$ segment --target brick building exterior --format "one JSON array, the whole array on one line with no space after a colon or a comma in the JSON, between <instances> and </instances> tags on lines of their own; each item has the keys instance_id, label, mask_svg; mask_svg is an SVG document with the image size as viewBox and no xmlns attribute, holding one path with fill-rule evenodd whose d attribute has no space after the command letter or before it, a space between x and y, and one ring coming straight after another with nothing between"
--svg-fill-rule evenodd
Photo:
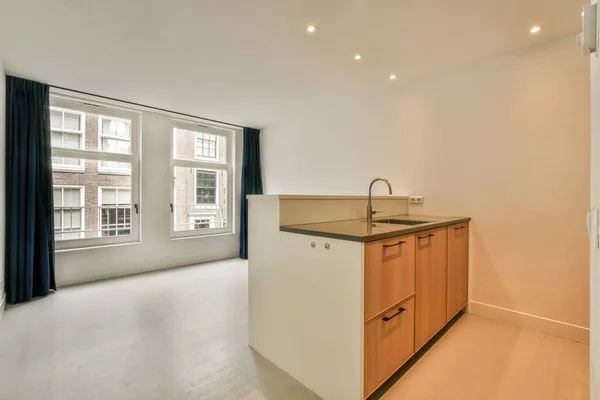
<instances>
[{"instance_id":1,"label":"brick building exterior","mask_svg":"<svg viewBox=\"0 0 600 400\"><path fill-rule=\"evenodd\" d=\"M112 235L116 232L105 232L104 235L100 229L101 211L99 197L101 189L120 188L131 190L131 173L120 171L116 173L105 168L99 172L101 161L93 160L82 160L84 170L78 171L68 170L57 166L54 159L53 183L55 187L55 206L57 202L57 187L78 187L83 189L83 201L81 205L84 216L82 230L86 231L81 234L79 238L96 238L102 236ZM99 146L99 116L87 113L84 117L84 133L85 149L97 151ZM64 239L74 239L78 236L73 234L65 235ZM57 222L55 212L55 226L61 226L60 217ZM119 210L126 217L131 211ZM64 220L71 218L68 210L67 210ZM63 226L69 226L69 221L63 221ZM115 210L103 210L110 212ZM126 234L128 232L120 232Z\"/></svg>"}]
</instances>

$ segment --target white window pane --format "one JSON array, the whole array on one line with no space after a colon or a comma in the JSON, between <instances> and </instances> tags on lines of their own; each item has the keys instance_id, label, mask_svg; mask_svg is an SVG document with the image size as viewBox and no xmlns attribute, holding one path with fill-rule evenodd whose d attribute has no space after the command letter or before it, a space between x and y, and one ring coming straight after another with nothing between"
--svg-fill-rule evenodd
<instances>
[{"instance_id":1,"label":"white window pane","mask_svg":"<svg viewBox=\"0 0 600 400\"><path fill-rule=\"evenodd\" d=\"M62 158L62 162L61 163L62 165L73 166L77 166L81 165L78 159L70 158Z\"/></svg>"},{"instance_id":2,"label":"white window pane","mask_svg":"<svg viewBox=\"0 0 600 400\"><path fill-rule=\"evenodd\" d=\"M51 127L61 129L62 127L62 112L52 110L50 114L51 120Z\"/></svg>"},{"instance_id":3,"label":"white window pane","mask_svg":"<svg viewBox=\"0 0 600 400\"><path fill-rule=\"evenodd\" d=\"M51 146L54 147L62 147L62 133L53 131L51 133Z\"/></svg>"},{"instance_id":4,"label":"white window pane","mask_svg":"<svg viewBox=\"0 0 600 400\"><path fill-rule=\"evenodd\" d=\"M129 122L119 121L117 124L117 136L124 138L130 138L130 124Z\"/></svg>"},{"instance_id":5,"label":"white window pane","mask_svg":"<svg viewBox=\"0 0 600 400\"><path fill-rule=\"evenodd\" d=\"M102 141L102 151L107 152L116 152L116 145L117 141L115 139L111 139L103 138Z\"/></svg>"},{"instance_id":6,"label":"white window pane","mask_svg":"<svg viewBox=\"0 0 600 400\"><path fill-rule=\"evenodd\" d=\"M64 190L64 205L68 207L80 206L81 204L81 200L80 189L76 189L66 188Z\"/></svg>"},{"instance_id":7,"label":"white window pane","mask_svg":"<svg viewBox=\"0 0 600 400\"><path fill-rule=\"evenodd\" d=\"M55 212L54 210L54 228L56 229L60 229L61 225L60 214L61 216L60 211L56 210ZM55 206L56 208L56 203Z\"/></svg>"},{"instance_id":8,"label":"white window pane","mask_svg":"<svg viewBox=\"0 0 600 400\"><path fill-rule=\"evenodd\" d=\"M71 212L71 219L70 224L71 222L71 228L80 228L81 226L81 210L74 210L72 211Z\"/></svg>"},{"instance_id":9,"label":"white window pane","mask_svg":"<svg viewBox=\"0 0 600 400\"><path fill-rule=\"evenodd\" d=\"M53 196L54 194L54 206L57 207L61 207L62 205L62 190L59 188L55 188L54 191Z\"/></svg>"},{"instance_id":10,"label":"white window pane","mask_svg":"<svg viewBox=\"0 0 600 400\"><path fill-rule=\"evenodd\" d=\"M102 205L112 205L117 204L116 202L117 198L116 194L116 190L112 189L102 189Z\"/></svg>"},{"instance_id":11,"label":"white window pane","mask_svg":"<svg viewBox=\"0 0 600 400\"><path fill-rule=\"evenodd\" d=\"M81 129L81 118L79 114L73 114L66 112L65 111L64 118L64 129L77 130L79 131L83 129Z\"/></svg>"},{"instance_id":12,"label":"white window pane","mask_svg":"<svg viewBox=\"0 0 600 400\"><path fill-rule=\"evenodd\" d=\"M113 120L107 119L102 119L102 134L107 135L116 135L116 125Z\"/></svg>"},{"instance_id":13,"label":"white window pane","mask_svg":"<svg viewBox=\"0 0 600 400\"><path fill-rule=\"evenodd\" d=\"M130 150L131 146L129 141L118 140L116 144L116 152L122 154L130 154Z\"/></svg>"},{"instance_id":14,"label":"white window pane","mask_svg":"<svg viewBox=\"0 0 600 400\"><path fill-rule=\"evenodd\" d=\"M124 190L120 189L118 192L118 204L122 205L125 204L131 204L131 194L129 190Z\"/></svg>"},{"instance_id":15,"label":"white window pane","mask_svg":"<svg viewBox=\"0 0 600 400\"><path fill-rule=\"evenodd\" d=\"M63 134L63 147L69 149L79 149L80 147L81 134L64 133Z\"/></svg>"},{"instance_id":16,"label":"white window pane","mask_svg":"<svg viewBox=\"0 0 600 400\"><path fill-rule=\"evenodd\" d=\"M81 226L81 210L64 210L63 213L62 229L65 230L69 229L78 230Z\"/></svg>"},{"instance_id":17,"label":"white window pane","mask_svg":"<svg viewBox=\"0 0 600 400\"><path fill-rule=\"evenodd\" d=\"M174 128L173 133L173 151L175 159L193 161L198 160L209 161L223 164L227 162L227 155L225 151L216 151L217 148L225 148L227 138L223 136L188 130L178 128Z\"/></svg>"}]
</instances>

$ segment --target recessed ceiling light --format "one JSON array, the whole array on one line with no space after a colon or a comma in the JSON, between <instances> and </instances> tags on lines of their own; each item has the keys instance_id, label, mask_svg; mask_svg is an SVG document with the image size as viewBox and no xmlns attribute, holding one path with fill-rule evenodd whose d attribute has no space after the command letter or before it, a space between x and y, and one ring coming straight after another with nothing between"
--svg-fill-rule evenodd
<instances>
[{"instance_id":1,"label":"recessed ceiling light","mask_svg":"<svg viewBox=\"0 0 600 400\"><path fill-rule=\"evenodd\" d=\"M530 33L535 34L540 32L541 31L541 27L538 25L533 26L530 30Z\"/></svg>"},{"instance_id":2,"label":"recessed ceiling light","mask_svg":"<svg viewBox=\"0 0 600 400\"><path fill-rule=\"evenodd\" d=\"M363 57L362 55L358 54L357 53L354 57L354 59L358 61L362 59Z\"/></svg>"},{"instance_id":3,"label":"recessed ceiling light","mask_svg":"<svg viewBox=\"0 0 600 400\"><path fill-rule=\"evenodd\" d=\"M307 31L308 33L312 33L317 32L315 31L319 29L316 25L312 24L309 24L307 27Z\"/></svg>"},{"instance_id":4,"label":"recessed ceiling light","mask_svg":"<svg viewBox=\"0 0 600 400\"><path fill-rule=\"evenodd\" d=\"M395 74L391 74L389 77L390 80L395 80L397 79L397 75Z\"/></svg>"}]
</instances>

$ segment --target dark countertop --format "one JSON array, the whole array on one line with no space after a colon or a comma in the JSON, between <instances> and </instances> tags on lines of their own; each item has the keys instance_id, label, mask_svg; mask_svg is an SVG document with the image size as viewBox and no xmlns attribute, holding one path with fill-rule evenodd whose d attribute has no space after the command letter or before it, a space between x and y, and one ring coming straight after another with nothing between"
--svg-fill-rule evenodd
<instances>
[{"instance_id":1,"label":"dark countertop","mask_svg":"<svg viewBox=\"0 0 600 400\"><path fill-rule=\"evenodd\" d=\"M280 231L343 240L358 242L370 242L445 226L470 221L471 217L448 217L436 216L414 215L406 215L379 217L374 218L374 224L370 232L368 232L366 219L326 222L295 225L280 226ZM430 221L424 224L414 225L390 224L376 222L383 219L393 219L423 221Z\"/></svg>"}]
</instances>

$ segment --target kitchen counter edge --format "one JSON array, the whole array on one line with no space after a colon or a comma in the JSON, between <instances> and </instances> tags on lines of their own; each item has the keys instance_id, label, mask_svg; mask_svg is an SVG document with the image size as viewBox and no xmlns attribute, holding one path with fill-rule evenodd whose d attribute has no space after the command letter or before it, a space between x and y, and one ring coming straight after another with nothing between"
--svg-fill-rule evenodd
<instances>
[{"instance_id":1,"label":"kitchen counter edge","mask_svg":"<svg viewBox=\"0 0 600 400\"><path fill-rule=\"evenodd\" d=\"M442 221L438 221L424 224L401 228L393 231L382 233L360 236L312 230L308 228L303 228L298 225L284 226L280 226L280 231L285 232L313 236L356 242L366 243L410 234L429 230L447 226L471 221L471 217L458 217L454 219Z\"/></svg>"}]
</instances>

